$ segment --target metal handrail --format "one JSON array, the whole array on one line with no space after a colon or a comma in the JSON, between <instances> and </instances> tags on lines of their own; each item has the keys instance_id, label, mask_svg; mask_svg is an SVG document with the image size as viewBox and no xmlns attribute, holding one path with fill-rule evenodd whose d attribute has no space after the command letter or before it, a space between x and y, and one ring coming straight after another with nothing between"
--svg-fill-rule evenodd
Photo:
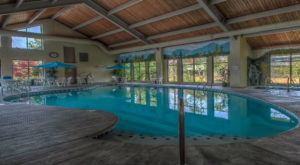
<instances>
[{"instance_id":1,"label":"metal handrail","mask_svg":"<svg viewBox=\"0 0 300 165\"><path fill-rule=\"evenodd\" d=\"M184 121L184 103L183 98L180 98L179 101L179 120L178 118L179 124L179 147L180 161L180 165L185 165L185 138Z\"/></svg>"}]
</instances>

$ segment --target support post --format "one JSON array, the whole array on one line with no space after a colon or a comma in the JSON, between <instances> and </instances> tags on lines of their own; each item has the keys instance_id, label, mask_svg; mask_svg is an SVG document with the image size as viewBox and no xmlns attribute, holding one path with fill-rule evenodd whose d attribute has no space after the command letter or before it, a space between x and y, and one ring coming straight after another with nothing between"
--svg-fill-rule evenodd
<instances>
[{"instance_id":1,"label":"support post","mask_svg":"<svg viewBox=\"0 0 300 165\"><path fill-rule=\"evenodd\" d=\"M179 144L180 160L180 165L185 165L185 138L184 121L184 102L182 97L180 97L179 102Z\"/></svg>"}]
</instances>

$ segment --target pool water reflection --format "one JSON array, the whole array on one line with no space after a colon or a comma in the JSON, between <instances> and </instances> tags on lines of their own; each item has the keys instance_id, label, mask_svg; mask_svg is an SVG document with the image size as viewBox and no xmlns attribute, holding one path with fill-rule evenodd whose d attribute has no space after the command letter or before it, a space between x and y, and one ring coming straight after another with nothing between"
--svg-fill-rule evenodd
<instances>
[{"instance_id":1,"label":"pool water reflection","mask_svg":"<svg viewBox=\"0 0 300 165\"><path fill-rule=\"evenodd\" d=\"M56 94L34 96L30 98L30 103L87 109L92 109L108 111L116 114L119 118L119 122L116 127L116 129L130 133L154 136L177 136L178 132L178 106L179 98L183 97L184 101L185 121L185 130L187 136L211 135L219 135L245 137L256 138L267 136L272 136L294 128L298 123L297 118L282 110L258 100L246 97L242 97L237 95L211 91L206 91L189 89L169 88L131 87L122 87L115 86L111 87L102 87L91 90Z\"/></svg>"}]
</instances>

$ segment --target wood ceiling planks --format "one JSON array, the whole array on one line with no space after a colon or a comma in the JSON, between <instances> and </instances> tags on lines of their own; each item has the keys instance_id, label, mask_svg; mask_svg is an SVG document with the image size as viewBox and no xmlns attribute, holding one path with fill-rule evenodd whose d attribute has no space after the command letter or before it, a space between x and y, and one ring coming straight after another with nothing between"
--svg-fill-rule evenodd
<instances>
[{"instance_id":1,"label":"wood ceiling planks","mask_svg":"<svg viewBox=\"0 0 300 165\"><path fill-rule=\"evenodd\" d=\"M259 26L270 24L273 24L283 22L299 20L300 18L300 11L296 11L298 12L287 13L273 16L261 18L253 20L245 21L246 22L235 23L230 25L234 30Z\"/></svg>"},{"instance_id":2,"label":"wood ceiling planks","mask_svg":"<svg viewBox=\"0 0 300 165\"><path fill-rule=\"evenodd\" d=\"M204 24L212 22L213 20L201 9L177 16L171 17L171 18L156 22L137 28L139 31L148 36L151 35L158 34L162 33L176 30Z\"/></svg>"},{"instance_id":3,"label":"wood ceiling planks","mask_svg":"<svg viewBox=\"0 0 300 165\"><path fill-rule=\"evenodd\" d=\"M116 33L116 34L105 37L104 37L100 39L104 44L109 45L117 43L120 43L126 41L134 40L135 38L126 32L118 32L120 33Z\"/></svg>"},{"instance_id":4,"label":"wood ceiling planks","mask_svg":"<svg viewBox=\"0 0 300 165\"><path fill-rule=\"evenodd\" d=\"M100 34L117 29L118 29L118 27L109 21L105 19L102 19L89 25L83 28L79 29L79 31L83 33L88 35L89 36L94 36Z\"/></svg>"},{"instance_id":5,"label":"wood ceiling planks","mask_svg":"<svg viewBox=\"0 0 300 165\"><path fill-rule=\"evenodd\" d=\"M143 2L126 9L115 14L117 16L129 24L137 23L138 22L164 14L173 11L186 7L190 6L197 3L195 0L144 0Z\"/></svg>"},{"instance_id":6,"label":"wood ceiling planks","mask_svg":"<svg viewBox=\"0 0 300 165\"><path fill-rule=\"evenodd\" d=\"M53 8L49 8L37 19L45 19L50 18L60 10L63 8L61 7L57 7Z\"/></svg>"},{"instance_id":7,"label":"wood ceiling planks","mask_svg":"<svg viewBox=\"0 0 300 165\"><path fill-rule=\"evenodd\" d=\"M26 12L11 14L9 19L7 23L7 25L16 24L21 23L28 22L33 15L34 15L35 11L28 11L30 12Z\"/></svg>"},{"instance_id":8,"label":"wood ceiling planks","mask_svg":"<svg viewBox=\"0 0 300 165\"><path fill-rule=\"evenodd\" d=\"M300 30L296 31L293 31L281 33L265 35L261 36L247 38L248 43L253 47L251 48L257 49L267 47L269 47L281 45L300 44Z\"/></svg>"},{"instance_id":9,"label":"wood ceiling planks","mask_svg":"<svg viewBox=\"0 0 300 165\"><path fill-rule=\"evenodd\" d=\"M94 1L103 7L107 10L110 10L117 7L118 6L123 4L129 1L130 0L96 0Z\"/></svg>"},{"instance_id":10,"label":"wood ceiling planks","mask_svg":"<svg viewBox=\"0 0 300 165\"><path fill-rule=\"evenodd\" d=\"M57 18L60 22L62 22L68 26L71 27L73 27L81 23L89 20L97 16L97 13L96 13L88 8L84 5L80 4L81 5L74 5L71 9L67 11Z\"/></svg>"},{"instance_id":11,"label":"wood ceiling planks","mask_svg":"<svg viewBox=\"0 0 300 165\"><path fill-rule=\"evenodd\" d=\"M259 12L280 8L300 3L300 0L226 0L226 2L225 3L221 3L216 5L219 10L227 19L246 15Z\"/></svg>"}]
</instances>

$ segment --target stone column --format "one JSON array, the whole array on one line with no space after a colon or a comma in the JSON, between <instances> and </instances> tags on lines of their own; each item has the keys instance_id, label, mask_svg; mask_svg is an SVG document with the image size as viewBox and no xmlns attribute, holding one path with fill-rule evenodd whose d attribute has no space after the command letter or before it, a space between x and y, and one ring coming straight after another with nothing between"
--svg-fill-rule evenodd
<instances>
[{"instance_id":1,"label":"stone column","mask_svg":"<svg viewBox=\"0 0 300 165\"><path fill-rule=\"evenodd\" d=\"M213 56L208 56L207 59L207 82L208 84L212 84L213 82Z\"/></svg>"},{"instance_id":2,"label":"stone column","mask_svg":"<svg viewBox=\"0 0 300 165\"><path fill-rule=\"evenodd\" d=\"M234 37L230 38L230 47L229 64L229 71L230 75L229 79L230 83L230 87L236 87L240 88L247 87L247 76L248 78L247 71L247 57L251 55L251 49L245 38L244 38L240 36L236 36L238 37Z\"/></svg>"},{"instance_id":3,"label":"stone column","mask_svg":"<svg viewBox=\"0 0 300 165\"><path fill-rule=\"evenodd\" d=\"M157 75L157 79L158 79L162 78L163 82L165 82L164 75L164 60L162 52L162 50L163 49L159 48L157 49L156 50L155 56L156 62Z\"/></svg>"}]
</instances>

